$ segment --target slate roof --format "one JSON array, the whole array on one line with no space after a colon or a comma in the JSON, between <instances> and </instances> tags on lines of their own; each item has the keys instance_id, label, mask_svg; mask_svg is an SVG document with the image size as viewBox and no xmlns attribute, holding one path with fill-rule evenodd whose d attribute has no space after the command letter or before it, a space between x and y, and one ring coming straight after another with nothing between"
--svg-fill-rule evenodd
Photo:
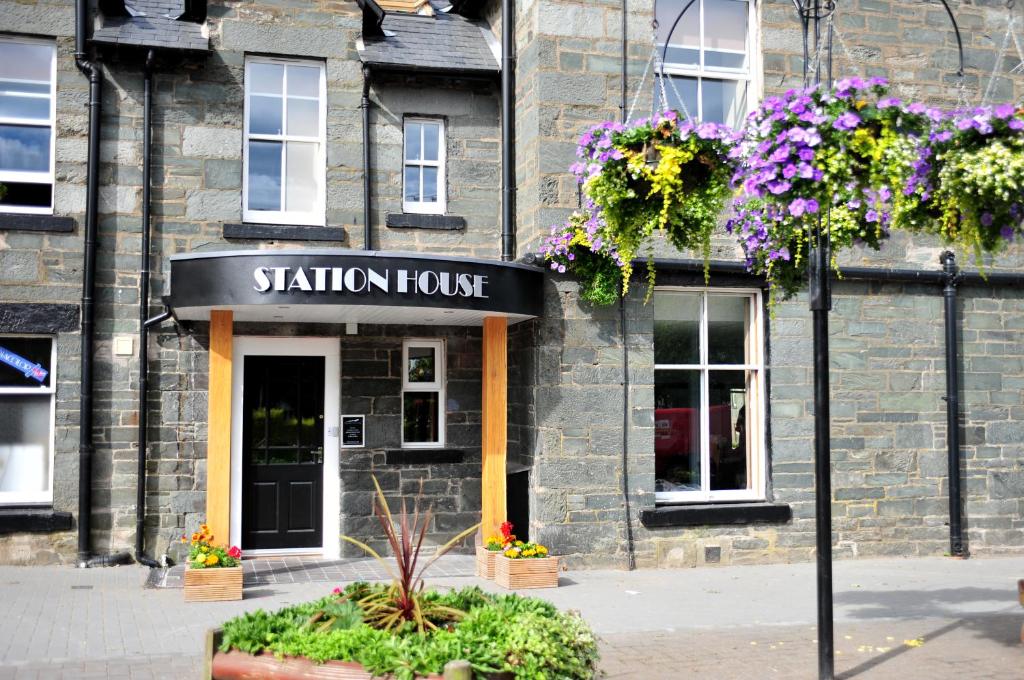
<instances>
[{"instance_id":1,"label":"slate roof","mask_svg":"<svg viewBox=\"0 0 1024 680\"><path fill-rule=\"evenodd\" d=\"M458 15L441 13L431 16L393 12L385 16L382 27L387 34L383 37L364 37L359 53L363 64L401 71L438 71L480 74L499 74L500 65L485 36L486 27Z\"/></svg>"},{"instance_id":2,"label":"slate roof","mask_svg":"<svg viewBox=\"0 0 1024 680\"><path fill-rule=\"evenodd\" d=\"M102 26L95 30L92 37L93 43L199 51L209 51L209 40L201 24L177 19L183 12L184 0L126 0L125 5L137 16L102 16Z\"/></svg>"}]
</instances>

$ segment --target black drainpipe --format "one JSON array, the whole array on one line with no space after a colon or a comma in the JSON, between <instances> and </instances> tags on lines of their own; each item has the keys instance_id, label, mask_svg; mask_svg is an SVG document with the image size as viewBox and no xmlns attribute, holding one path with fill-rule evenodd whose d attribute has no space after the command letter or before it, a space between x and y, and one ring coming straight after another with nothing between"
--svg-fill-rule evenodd
<instances>
[{"instance_id":1,"label":"black drainpipe","mask_svg":"<svg viewBox=\"0 0 1024 680\"><path fill-rule=\"evenodd\" d=\"M360 107L362 114L362 131L364 174L364 250L372 250L371 235L371 164L370 141L370 121L369 117L370 105L369 91L371 73L369 67L363 65L363 86Z\"/></svg>"},{"instance_id":2,"label":"black drainpipe","mask_svg":"<svg viewBox=\"0 0 1024 680\"><path fill-rule=\"evenodd\" d=\"M153 568L161 567L159 563L144 554L144 530L148 441L148 332L149 326L170 318L170 312L165 312L149 321L151 238L151 163L152 129L151 117L153 68L156 51L148 49L143 68L144 83L143 104L143 185L141 239L141 258L139 280L139 364L137 486L135 560L140 564Z\"/></svg>"},{"instance_id":3,"label":"black drainpipe","mask_svg":"<svg viewBox=\"0 0 1024 680\"><path fill-rule=\"evenodd\" d=\"M946 375L947 442L948 459L950 548L951 556L965 558L969 555L963 542L960 461L960 440L958 355L957 288L960 277L953 252L947 251L940 256L945 282L943 290L944 298L944 308Z\"/></svg>"},{"instance_id":4,"label":"black drainpipe","mask_svg":"<svg viewBox=\"0 0 1024 680\"><path fill-rule=\"evenodd\" d=\"M86 51L86 39L90 17L87 0L75 0L75 65L89 80L88 109L87 173L86 178L87 187L83 247L83 275L81 308L79 439L78 567L119 564L132 561L128 553L93 556L91 550L92 466L95 449L93 427L93 363L95 323L94 299L95 289L99 166L99 146L101 130L101 101L103 77L98 61L90 58Z\"/></svg>"},{"instance_id":5,"label":"black drainpipe","mask_svg":"<svg viewBox=\"0 0 1024 680\"><path fill-rule=\"evenodd\" d=\"M513 0L502 0L501 11L502 53L501 85L502 147L502 173L501 178L502 188L501 261L511 261L515 259L515 198L516 194L515 161L515 128L514 75L516 64L514 53L514 29Z\"/></svg>"},{"instance_id":6,"label":"black drainpipe","mask_svg":"<svg viewBox=\"0 0 1024 680\"><path fill-rule=\"evenodd\" d=\"M624 504L627 558L627 566L630 571L635 569L635 555L632 525L629 480L628 452L630 419L629 397L630 393L628 330L624 298L620 296L619 305L623 355L623 422L622 445L622 491ZM620 93L620 109L622 124L626 123L628 48L627 0L622 0L621 82Z\"/></svg>"}]
</instances>

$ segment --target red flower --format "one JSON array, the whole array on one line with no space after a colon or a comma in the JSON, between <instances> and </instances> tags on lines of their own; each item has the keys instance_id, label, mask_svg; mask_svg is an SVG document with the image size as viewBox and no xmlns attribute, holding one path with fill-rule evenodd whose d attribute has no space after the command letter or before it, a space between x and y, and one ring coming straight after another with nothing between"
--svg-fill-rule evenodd
<instances>
[{"instance_id":1,"label":"red flower","mask_svg":"<svg viewBox=\"0 0 1024 680\"><path fill-rule=\"evenodd\" d=\"M338 595L342 593L342 591L340 587L335 587L332 592L334 594Z\"/></svg>"},{"instance_id":2,"label":"red flower","mask_svg":"<svg viewBox=\"0 0 1024 680\"><path fill-rule=\"evenodd\" d=\"M512 536L512 532L513 526L511 522L506 521L500 525L500 529L504 538L507 540Z\"/></svg>"},{"instance_id":3,"label":"red flower","mask_svg":"<svg viewBox=\"0 0 1024 680\"><path fill-rule=\"evenodd\" d=\"M228 552L229 556L235 559L240 559L242 555L241 550L236 546L231 546Z\"/></svg>"}]
</instances>

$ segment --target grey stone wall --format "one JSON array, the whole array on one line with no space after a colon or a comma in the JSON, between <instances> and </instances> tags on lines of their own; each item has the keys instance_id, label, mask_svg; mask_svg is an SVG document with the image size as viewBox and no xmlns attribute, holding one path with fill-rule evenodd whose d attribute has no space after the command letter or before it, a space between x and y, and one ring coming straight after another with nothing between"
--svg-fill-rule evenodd
<instances>
[{"instance_id":1,"label":"grey stone wall","mask_svg":"<svg viewBox=\"0 0 1024 680\"><path fill-rule=\"evenodd\" d=\"M832 319L832 388L835 537L838 555L941 554L949 546L946 522L944 369L940 292L937 288L839 284ZM626 524L622 485L622 331L615 311L580 306L570 279L554 276L546 291L546 317L537 321L533 351L535 385L525 407L535 413L532 534L577 565L624 565ZM654 506L652 308L639 303L634 294L627 302L630 391L627 454L633 529L639 565L692 565L704 562L704 547L719 547L722 562L805 560L813 555L813 454L809 316L804 296L779 306L770 327L767 373L770 383L769 500L791 504L795 517L788 525L646 530L638 524L638 511ZM577 205L576 187L566 169L573 160L574 139L589 125L618 117L621 3L546 0L518 5L519 240L523 253L535 248L543 234ZM963 409L969 432L964 452L970 550L977 552L1024 551L1020 514L1021 450L1013 434L1018 425L1015 347L1018 303L1014 294L982 287L963 289ZM940 5L866 1L840 4L835 20L838 28L836 75L888 75L900 96L951 106L962 97L978 102L996 60L1008 17L1002 3L953 4L965 37L966 72L962 90L955 76L955 41ZM789 0L764 0L759 5L764 94L800 85L800 27ZM855 251L842 257L843 264L937 269L941 245L930 238L897 236L879 252ZM651 2L629 3L630 100L650 51ZM1007 75L1016 62L1006 54L999 66L994 98L1007 101L1024 93L1024 79ZM984 264L990 268L1018 270L1022 251L1018 247ZM735 246L716 241L715 257L736 258ZM651 95L641 94L639 108L650 107ZM1004 363L1011 374L996 375Z\"/></svg>"},{"instance_id":2,"label":"grey stone wall","mask_svg":"<svg viewBox=\"0 0 1024 680\"><path fill-rule=\"evenodd\" d=\"M481 329L465 327L411 327L390 325L382 326L360 326L359 336L341 336L342 378L341 397L342 413L366 414L367 449L341 449L341 532L365 541L377 550L387 550L379 523L371 511L375 493L372 477L376 476L393 512L399 511L403 496L413 510L412 502L423 483L421 511L432 508L433 514L424 543L439 546L480 520L481 432ZM439 452L428 450L408 450L409 463L388 463L387 451L401 448L402 343L405 338L445 338L446 355L446 427L445 448L462 451L462 462L433 463ZM361 556L361 550L347 543L342 546L342 555ZM472 539L462 542L462 550L469 549Z\"/></svg>"}]
</instances>

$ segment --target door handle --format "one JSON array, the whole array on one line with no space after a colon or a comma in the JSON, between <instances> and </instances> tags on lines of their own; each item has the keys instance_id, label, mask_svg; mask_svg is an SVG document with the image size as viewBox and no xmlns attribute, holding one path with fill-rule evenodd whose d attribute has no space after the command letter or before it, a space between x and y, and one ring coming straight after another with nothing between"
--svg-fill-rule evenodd
<instances>
[{"instance_id":1,"label":"door handle","mask_svg":"<svg viewBox=\"0 0 1024 680\"><path fill-rule=\"evenodd\" d=\"M315 463L322 464L323 462L323 447L320 447L312 451L312 455Z\"/></svg>"}]
</instances>

